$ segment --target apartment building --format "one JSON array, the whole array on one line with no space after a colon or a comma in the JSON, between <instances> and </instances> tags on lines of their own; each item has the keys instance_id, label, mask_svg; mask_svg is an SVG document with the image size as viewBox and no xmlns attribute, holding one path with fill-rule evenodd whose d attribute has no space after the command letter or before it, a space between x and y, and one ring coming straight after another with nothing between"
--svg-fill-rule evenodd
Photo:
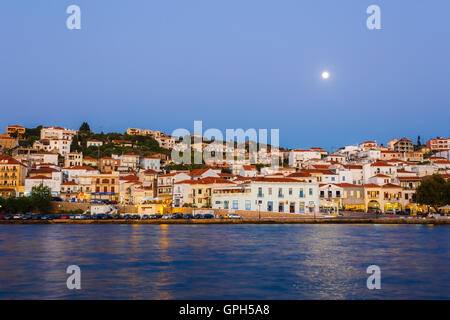
<instances>
[{"instance_id":1,"label":"apartment building","mask_svg":"<svg viewBox=\"0 0 450 320\"><path fill-rule=\"evenodd\" d=\"M315 159L321 159L322 157L322 152L319 150L315 150L307 149L309 150L301 149L294 149L289 152L289 166L293 167L300 168L302 167L302 163L308 160Z\"/></svg>"},{"instance_id":2,"label":"apartment building","mask_svg":"<svg viewBox=\"0 0 450 320\"><path fill-rule=\"evenodd\" d=\"M140 159L140 167L145 170L151 170L160 171L161 169L161 159L157 156L145 156Z\"/></svg>"},{"instance_id":3,"label":"apartment building","mask_svg":"<svg viewBox=\"0 0 450 320\"><path fill-rule=\"evenodd\" d=\"M263 178L254 178L250 181L237 185L226 186L214 188L212 199L212 207L215 209L224 209L267 212L296 213L311 213L319 211L319 187L317 183L310 183L288 178Z\"/></svg>"},{"instance_id":4,"label":"apartment building","mask_svg":"<svg viewBox=\"0 0 450 320\"><path fill-rule=\"evenodd\" d=\"M439 137L441 138L432 139L428 140L426 144L429 149L433 151L439 151L450 150L450 138L445 138Z\"/></svg>"},{"instance_id":5,"label":"apartment building","mask_svg":"<svg viewBox=\"0 0 450 320\"><path fill-rule=\"evenodd\" d=\"M408 153L414 151L413 142L410 140L406 138L403 138L394 143L394 151L403 153L408 152Z\"/></svg>"},{"instance_id":6,"label":"apartment building","mask_svg":"<svg viewBox=\"0 0 450 320\"><path fill-rule=\"evenodd\" d=\"M51 140L70 140L70 142L77 133L77 131L60 127L59 126L57 127L45 127L41 129L41 134L40 139L42 140L46 139Z\"/></svg>"},{"instance_id":7,"label":"apartment building","mask_svg":"<svg viewBox=\"0 0 450 320\"><path fill-rule=\"evenodd\" d=\"M193 206L197 208L211 208L212 206L211 201L213 188L222 186L227 185L234 185L236 184L226 179L221 178L209 177L204 178L196 180L187 180L174 183L173 190L173 203L175 207L182 206L188 204Z\"/></svg>"},{"instance_id":8,"label":"apartment building","mask_svg":"<svg viewBox=\"0 0 450 320\"><path fill-rule=\"evenodd\" d=\"M4 197L15 196L23 195L24 189L25 178L27 174L27 167L12 157L7 155L0 154L0 196Z\"/></svg>"},{"instance_id":9,"label":"apartment building","mask_svg":"<svg viewBox=\"0 0 450 320\"><path fill-rule=\"evenodd\" d=\"M120 165L120 159L115 159L111 157L104 157L98 160L98 167L101 173L106 173L116 171Z\"/></svg>"},{"instance_id":10,"label":"apartment building","mask_svg":"<svg viewBox=\"0 0 450 320\"><path fill-rule=\"evenodd\" d=\"M6 134L10 136L12 136L16 134L17 132L17 137L19 138L23 137L23 136L26 132L26 128L22 126L18 125L8 125L6 130Z\"/></svg>"},{"instance_id":11,"label":"apartment building","mask_svg":"<svg viewBox=\"0 0 450 320\"><path fill-rule=\"evenodd\" d=\"M68 152L65 156L64 166L67 167L82 166L83 164L83 155L82 153L74 152L70 152L69 154Z\"/></svg>"},{"instance_id":12,"label":"apartment building","mask_svg":"<svg viewBox=\"0 0 450 320\"><path fill-rule=\"evenodd\" d=\"M17 145L18 147L18 140L12 137L7 134L0 134L0 149L11 149L16 147Z\"/></svg>"}]
</instances>

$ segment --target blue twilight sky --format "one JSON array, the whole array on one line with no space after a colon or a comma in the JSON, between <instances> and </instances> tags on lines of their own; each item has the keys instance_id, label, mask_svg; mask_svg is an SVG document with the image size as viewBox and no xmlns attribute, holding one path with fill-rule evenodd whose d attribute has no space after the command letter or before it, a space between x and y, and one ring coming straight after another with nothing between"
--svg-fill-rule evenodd
<instances>
[{"instance_id":1,"label":"blue twilight sky","mask_svg":"<svg viewBox=\"0 0 450 320\"><path fill-rule=\"evenodd\" d=\"M78 128L82 121L88 121L95 131L125 131L127 127L158 129L171 133L176 128L193 129L193 120L203 120L203 128L280 128L280 145L290 147L324 146L327 150L372 139L381 143L395 137L422 137L422 141L435 136L450 136L450 0L369 0L119 0L1 0L0 5L0 133L9 124L20 124L30 127L42 124ZM66 8L72 4L80 5L82 14L82 30L66 29ZM366 8L372 4L380 5L382 30L369 31L366 26ZM320 76L325 69L332 75L326 82Z\"/></svg>"}]
</instances>

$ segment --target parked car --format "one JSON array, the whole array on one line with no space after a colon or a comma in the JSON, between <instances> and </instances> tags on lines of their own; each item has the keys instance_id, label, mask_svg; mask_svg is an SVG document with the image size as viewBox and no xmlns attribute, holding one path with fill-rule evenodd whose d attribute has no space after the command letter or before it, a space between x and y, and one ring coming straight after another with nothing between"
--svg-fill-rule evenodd
<instances>
[{"instance_id":1,"label":"parked car","mask_svg":"<svg viewBox=\"0 0 450 320\"><path fill-rule=\"evenodd\" d=\"M127 220L132 219L132 216L130 214L126 214L123 216L125 220L126 218Z\"/></svg>"},{"instance_id":2,"label":"parked car","mask_svg":"<svg viewBox=\"0 0 450 320\"><path fill-rule=\"evenodd\" d=\"M241 216L237 214L229 214L228 217L228 219L242 219L242 216Z\"/></svg>"},{"instance_id":3,"label":"parked car","mask_svg":"<svg viewBox=\"0 0 450 320\"><path fill-rule=\"evenodd\" d=\"M144 220L148 220L149 218L150 217L146 214L142 215L141 219Z\"/></svg>"},{"instance_id":4,"label":"parked car","mask_svg":"<svg viewBox=\"0 0 450 320\"><path fill-rule=\"evenodd\" d=\"M181 213L177 212L172 214L172 219L183 219L183 214Z\"/></svg>"},{"instance_id":5,"label":"parked car","mask_svg":"<svg viewBox=\"0 0 450 320\"><path fill-rule=\"evenodd\" d=\"M42 218L43 217L39 214L32 214L32 219L35 220L41 220Z\"/></svg>"},{"instance_id":6,"label":"parked car","mask_svg":"<svg viewBox=\"0 0 450 320\"><path fill-rule=\"evenodd\" d=\"M58 218L60 219L65 219L63 220L70 219L70 216L68 215L63 215Z\"/></svg>"},{"instance_id":7,"label":"parked car","mask_svg":"<svg viewBox=\"0 0 450 320\"><path fill-rule=\"evenodd\" d=\"M193 218L196 219L203 219L203 215L201 214L195 214Z\"/></svg>"},{"instance_id":8,"label":"parked car","mask_svg":"<svg viewBox=\"0 0 450 320\"><path fill-rule=\"evenodd\" d=\"M162 217L162 215L158 214L152 214L148 217L150 217L150 219L161 219Z\"/></svg>"},{"instance_id":9,"label":"parked car","mask_svg":"<svg viewBox=\"0 0 450 320\"><path fill-rule=\"evenodd\" d=\"M0 215L0 220L6 220L4 215Z\"/></svg>"},{"instance_id":10,"label":"parked car","mask_svg":"<svg viewBox=\"0 0 450 320\"><path fill-rule=\"evenodd\" d=\"M162 219L172 219L172 215L168 214L166 214L162 216Z\"/></svg>"},{"instance_id":11,"label":"parked car","mask_svg":"<svg viewBox=\"0 0 450 320\"><path fill-rule=\"evenodd\" d=\"M213 219L214 217L214 215L212 214L203 214L203 219Z\"/></svg>"},{"instance_id":12,"label":"parked car","mask_svg":"<svg viewBox=\"0 0 450 320\"><path fill-rule=\"evenodd\" d=\"M23 215L21 214L17 214L13 215L12 219L15 220L22 220L23 219Z\"/></svg>"},{"instance_id":13,"label":"parked car","mask_svg":"<svg viewBox=\"0 0 450 320\"><path fill-rule=\"evenodd\" d=\"M193 219L193 215L191 214L184 214L183 217L185 219Z\"/></svg>"},{"instance_id":14,"label":"parked car","mask_svg":"<svg viewBox=\"0 0 450 320\"><path fill-rule=\"evenodd\" d=\"M9 214L8 214L4 216L5 220L9 220L13 219L13 215Z\"/></svg>"},{"instance_id":15,"label":"parked car","mask_svg":"<svg viewBox=\"0 0 450 320\"><path fill-rule=\"evenodd\" d=\"M119 214L115 214L114 216L113 214L113 219L117 220L122 218L121 217Z\"/></svg>"},{"instance_id":16,"label":"parked car","mask_svg":"<svg viewBox=\"0 0 450 320\"><path fill-rule=\"evenodd\" d=\"M130 217L133 219L138 220L140 219L140 216L136 214L134 214Z\"/></svg>"}]
</instances>

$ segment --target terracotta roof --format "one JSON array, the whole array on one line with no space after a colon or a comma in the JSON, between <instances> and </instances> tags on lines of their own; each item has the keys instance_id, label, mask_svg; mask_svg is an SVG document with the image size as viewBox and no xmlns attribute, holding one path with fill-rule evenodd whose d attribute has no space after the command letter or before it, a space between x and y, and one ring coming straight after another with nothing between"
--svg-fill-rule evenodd
<instances>
[{"instance_id":1,"label":"terracotta roof","mask_svg":"<svg viewBox=\"0 0 450 320\"><path fill-rule=\"evenodd\" d=\"M391 167L393 166L385 162L381 161L378 161L373 163L369 166L374 167Z\"/></svg>"},{"instance_id":2,"label":"terracotta roof","mask_svg":"<svg viewBox=\"0 0 450 320\"><path fill-rule=\"evenodd\" d=\"M290 178L311 177L311 174L306 172L294 172L296 173L292 173L287 176L288 177Z\"/></svg>"},{"instance_id":3,"label":"terracotta roof","mask_svg":"<svg viewBox=\"0 0 450 320\"><path fill-rule=\"evenodd\" d=\"M158 172L154 170L150 169L145 170L143 173L146 174L154 174L152 175L158 174Z\"/></svg>"},{"instance_id":4,"label":"terracotta roof","mask_svg":"<svg viewBox=\"0 0 450 320\"><path fill-rule=\"evenodd\" d=\"M30 171L30 174L34 174L47 173L59 172L61 171L53 168L47 167L42 167L38 169L34 169Z\"/></svg>"},{"instance_id":5,"label":"terracotta roof","mask_svg":"<svg viewBox=\"0 0 450 320\"><path fill-rule=\"evenodd\" d=\"M207 168L205 169L197 169L193 170L190 174L192 176L199 176L206 172L207 171L212 169Z\"/></svg>"},{"instance_id":6,"label":"terracotta roof","mask_svg":"<svg viewBox=\"0 0 450 320\"><path fill-rule=\"evenodd\" d=\"M174 183L177 184L221 184L235 184L229 180L220 178L212 177L207 177L202 179L196 180L185 180L178 182Z\"/></svg>"},{"instance_id":7,"label":"terracotta roof","mask_svg":"<svg viewBox=\"0 0 450 320\"><path fill-rule=\"evenodd\" d=\"M97 170L89 166L75 166L71 167L63 168L65 170L82 170L91 171L95 171Z\"/></svg>"},{"instance_id":8,"label":"terracotta roof","mask_svg":"<svg viewBox=\"0 0 450 320\"><path fill-rule=\"evenodd\" d=\"M133 175L129 175L125 176L118 178L121 180L125 180L132 181L139 180L139 178L137 176Z\"/></svg>"},{"instance_id":9,"label":"terracotta roof","mask_svg":"<svg viewBox=\"0 0 450 320\"><path fill-rule=\"evenodd\" d=\"M402 188L401 186L389 183L384 185L383 184L382 188Z\"/></svg>"},{"instance_id":10,"label":"terracotta roof","mask_svg":"<svg viewBox=\"0 0 450 320\"><path fill-rule=\"evenodd\" d=\"M65 182L64 182L60 185L78 185L78 184L72 181L67 181Z\"/></svg>"},{"instance_id":11,"label":"terracotta roof","mask_svg":"<svg viewBox=\"0 0 450 320\"><path fill-rule=\"evenodd\" d=\"M368 183L370 184L364 184L363 186L366 188L380 188L380 187L379 185L372 183Z\"/></svg>"},{"instance_id":12,"label":"terracotta roof","mask_svg":"<svg viewBox=\"0 0 450 320\"><path fill-rule=\"evenodd\" d=\"M37 175L37 176L25 178L28 179L32 179L41 180L48 179L52 179L52 178L42 175Z\"/></svg>"},{"instance_id":13,"label":"terracotta roof","mask_svg":"<svg viewBox=\"0 0 450 320\"><path fill-rule=\"evenodd\" d=\"M272 182L277 183L281 182L292 183L300 183L300 181L295 179L289 178L281 178L263 177L256 177L251 179L251 180L257 182Z\"/></svg>"},{"instance_id":14,"label":"terracotta roof","mask_svg":"<svg viewBox=\"0 0 450 320\"><path fill-rule=\"evenodd\" d=\"M364 167L361 165L351 165L347 164L342 166L344 166L344 168L349 169L361 169Z\"/></svg>"},{"instance_id":15,"label":"terracotta roof","mask_svg":"<svg viewBox=\"0 0 450 320\"><path fill-rule=\"evenodd\" d=\"M378 174L372 177L376 177L385 178L391 178L389 176L382 174Z\"/></svg>"},{"instance_id":16,"label":"terracotta roof","mask_svg":"<svg viewBox=\"0 0 450 320\"><path fill-rule=\"evenodd\" d=\"M0 154L0 162L6 160L6 163L6 164L13 165L20 165L24 166L21 162L12 157L8 155L6 155ZM4 164L5 164L5 163L1 163Z\"/></svg>"}]
</instances>

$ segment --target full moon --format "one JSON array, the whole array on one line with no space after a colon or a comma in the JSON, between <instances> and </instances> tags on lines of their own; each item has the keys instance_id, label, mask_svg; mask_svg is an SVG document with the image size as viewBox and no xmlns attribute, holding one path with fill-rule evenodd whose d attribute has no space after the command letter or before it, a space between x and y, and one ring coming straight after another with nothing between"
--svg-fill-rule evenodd
<instances>
[{"instance_id":1,"label":"full moon","mask_svg":"<svg viewBox=\"0 0 450 320\"><path fill-rule=\"evenodd\" d=\"M321 75L323 79L328 79L330 75L329 72L325 71L321 73L323 74Z\"/></svg>"}]
</instances>

